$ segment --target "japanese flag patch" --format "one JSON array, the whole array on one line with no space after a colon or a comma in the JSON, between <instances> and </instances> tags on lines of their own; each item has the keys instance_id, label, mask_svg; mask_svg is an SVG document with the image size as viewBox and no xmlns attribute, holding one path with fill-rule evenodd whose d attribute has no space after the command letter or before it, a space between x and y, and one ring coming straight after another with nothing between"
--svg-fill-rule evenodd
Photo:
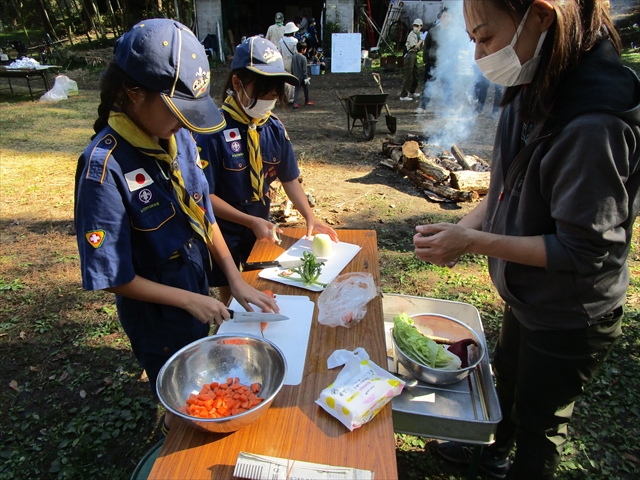
<instances>
[{"instance_id":1,"label":"japanese flag patch","mask_svg":"<svg viewBox=\"0 0 640 480\"><path fill-rule=\"evenodd\" d=\"M124 174L130 193L138 190L153 183L154 182L150 175L143 169L145 168L141 168Z\"/></svg>"},{"instance_id":2,"label":"japanese flag patch","mask_svg":"<svg viewBox=\"0 0 640 480\"><path fill-rule=\"evenodd\" d=\"M241 136L238 128L231 128L233 129L228 129L223 131L226 142L230 142L240 140Z\"/></svg>"},{"instance_id":3,"label":"japanese flag patch","mask_svg":"<svg viewBox=\"0 0 640 480\"><path fill-rule=\"evenodd\" d=\"M93 230L85 233L85 237L89 244L96 249L100 247L104 240L106 234L104 230Z\"/></svg>"}]
</instances>

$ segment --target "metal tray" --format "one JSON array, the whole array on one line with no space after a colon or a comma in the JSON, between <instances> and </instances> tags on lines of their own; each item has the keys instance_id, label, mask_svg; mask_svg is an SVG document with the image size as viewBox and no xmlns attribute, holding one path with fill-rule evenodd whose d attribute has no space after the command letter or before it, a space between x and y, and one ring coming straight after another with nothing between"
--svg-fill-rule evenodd
<instances>
[{"instance_id":1,"label":"metal tray","mask_svg":"<svg viewBox=\"0 0 640 480\"><path fill-rule=\"evenodd\" d=\"M479 336L487 353L486 339L478 310L469 304L422 297L389 294L385 294L382 299L385 327L388 364L388 370L407 382L403 392L392 400L393 422L395 432L480 445L492 444L495 440L494 436L498 423L502 417L495 388L488 353L468 377L455 384L447 385L432 385L415 380L394 357L390 331L393 325L393 316L404 312L410 315L421 313L439 313L458 319L472 328Z\"/></svg>"}]
</instances>

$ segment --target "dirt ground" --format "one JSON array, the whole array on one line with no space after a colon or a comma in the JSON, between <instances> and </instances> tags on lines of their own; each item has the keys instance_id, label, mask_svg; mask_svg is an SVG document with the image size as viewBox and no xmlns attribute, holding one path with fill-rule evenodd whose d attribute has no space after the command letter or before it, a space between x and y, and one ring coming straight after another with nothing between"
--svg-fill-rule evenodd
<instances>
[{"instance_id":1,"label":"dirt ground","mask_svg":"<svg viewBox=\"0 0 640 480\"><path fill-rule=\"evenodd\" d=\"M397 118L397 132L392 136L386 126L386 111L382 109L374 138L368 142L363 139L363 128L357 125L348 133L347 115L338 98L356 94L373 94L380 93L369 69L358 73L343 74L331 73L311 77L310 96L315 106L303 106L298 110L276 107L275 112L286 127L299 163L305 191L315 199L314 211L317 217L337 228L377 229L381 246L385 246L385 232L396 240L386 239L409 249L415 225L426 218L441 219L461 216L474 207L475 203L437 203L429 200L405 178L378 163L385 158L382 152L382 142L392 139L400 143L409 135L424 135L430 137L464 122L470 126L471 132L467 138L453 139L455 144L466 154L475 154L489 162L497 120L488 117L494 97L490 88L483 115L475 116L439 118L439 105L429 106L425 115L415 115L414 110L419 106L420 98L410 102L398 100L403 79L400 71L382 73L381 83L388 96L387 102L391 115ZM220 91L227 72L219 68L213 74L212 92ZM441 145L448 150L452 145ZM384 228L391 224L395 228Z\"/></svg>"}]
</instances>

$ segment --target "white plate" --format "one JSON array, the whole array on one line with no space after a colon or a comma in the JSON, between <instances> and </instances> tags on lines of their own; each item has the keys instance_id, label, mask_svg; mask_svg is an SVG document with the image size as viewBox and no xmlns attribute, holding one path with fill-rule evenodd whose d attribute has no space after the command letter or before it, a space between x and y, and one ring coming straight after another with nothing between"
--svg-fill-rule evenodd
<instances>
[{"instance_id":1,"label":"white plate","mask_svg":"<svg viewBox=\"0 0 640 480\"><path fill-rule=\"evenodd\" d=\"M332 243L332 251L330 255L324 262L325 264L318 279L320 283L327 284L337 277L338 275L362 248L358 245L342 242L338 243ZM294 286L312 291L322 291L325 287L315 284L305 285L301 282L288 277L280 277L279 274L287 270L277 267L263 269L259 274L259 277L288 285ZM299 240L276 259L278 261L289 261L298 259L302 257L305 251L311 252L312 240L303 238ZM292 276L299 278L296 273Z\"/></svg>"}]
</instances>

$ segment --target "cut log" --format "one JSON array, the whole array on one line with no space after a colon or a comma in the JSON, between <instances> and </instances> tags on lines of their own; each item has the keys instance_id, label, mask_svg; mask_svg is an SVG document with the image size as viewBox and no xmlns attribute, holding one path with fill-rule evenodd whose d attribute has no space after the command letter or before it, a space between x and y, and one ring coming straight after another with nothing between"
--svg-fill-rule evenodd
<instances>
[{"instance_id":1,"label":"cut log","mask_svg":"<svg viewBox=\"0 0 640 480\"><path fill-rule=\"evenodd\" d=\"M481 194L486 194L488 191L490 179L490 172L480 172L465 170L455 172L451 172L451 186L459 190L470 191L475 191Z\"/></svg>"},{"instance_id":2,"label":"cut log","mask_svg":"<svg viewBox=\"0 0 640 480\"><path fill-rule=\"evenodd\" d=\"M402 147L403 161L403 167L410 170L414 170L419 169L436 182L442 183L449 178L449 171L430 160L429 160L421 150L418 143L414 141L409 141L404 143Z\"/></svg>"},{"instance_id":3,"label":"cut log","mask_svg":"<svg viewBox=\"0 0 640 480\"><path fill-rule=\"evenodd\" d=\"M455 158L458 163L466 170L471 170L471 164L470 164L465 156L455 144L451 148L451 152L452 154Z\"/></svg>"},{"instance_id":4,"label":"cut log","mask_svg":"<svg viewBox=\"0 0 640 480\"><path fill-rule=\"evenodd\" d=\"M478 192L472 191L463 191L457 190L445 185L439 184L431 180L423 173L419 170L409 170L405 168L401 168L399 172L407 176L415 186L421 190L429 190L440 196L451 200L455 202L468 202L476 200L479 198Z\"/></svg>"}]
</instances>

